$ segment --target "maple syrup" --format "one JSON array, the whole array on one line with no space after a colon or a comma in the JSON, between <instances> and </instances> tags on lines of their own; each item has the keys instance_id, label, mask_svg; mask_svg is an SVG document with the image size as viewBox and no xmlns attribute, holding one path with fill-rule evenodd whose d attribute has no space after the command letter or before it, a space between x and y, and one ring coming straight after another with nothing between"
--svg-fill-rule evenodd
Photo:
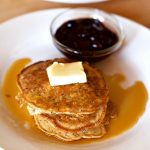
<instances>
[{"instance_id":1,"label":"maple syrup","mask_svg":"<svg viewBox=\"0 0 150 150\"><path fill-rule=\"evenodd\" d=\"M97 141L105 140L118 135L126 131L137 123L138 120L144 112L146 104L148 97L147 91L143 83L139 81L136 82L131 86L127 88L123 88L121 85L121 82L125 81L125 76L121 74L116 74L112 76L107 76L105 77L110 87L110 98L113 103L117 109L118 115L117 113L117 118L111 120L108 130L106 135L100 139L82 140L77 141L69 143L70 144L89 143ZM19 59L13 63L6 74L3 82L2 91L5 103L8 109L12 114L15 119L22 129L22 126L24 130L29 129L27 130L33 133L34 133L34 138L39 139L40 136L40 139L44 138L44 140L60 142L61 141L56 140L55 138L46 136L46 135L41 132L36 127L33 119L29 114L25 106L24 105L21 109L15 98L19 90L17 86L17 74L32 60L28 59Z\"/></svg>"}]
</instances>

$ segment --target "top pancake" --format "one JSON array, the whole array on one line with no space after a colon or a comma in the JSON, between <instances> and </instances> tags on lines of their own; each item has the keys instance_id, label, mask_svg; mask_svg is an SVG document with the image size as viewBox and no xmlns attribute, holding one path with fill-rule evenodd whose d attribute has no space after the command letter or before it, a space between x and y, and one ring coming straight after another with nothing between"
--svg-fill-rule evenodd
<instances>
[{"instance_id":1,"label":"top pancake","mask_svg":"<svg viewBox=\"0 0 150 150\"><path fill-rule=\"evenodd\" d=\"M18 76L18 84L21 91L21 95L24 97L24 102L35 106L44 110L48 111L52 113L69 114L89 114L93 113L98 110L102 106L106 107L105 106L107 105L108 95L108 89L105 82L103 77L99 70L96 69L92 67L87 63L83 62L83 66L87 76L87 83L80 83L67 85L57 86L52 86L50 85L46 71L46 68L52 64L54 62L61 62L63 63L74 62L67 59L55 59L53 60L42 61L29 66L23 69Z\"/></svg>"}]
</instances>

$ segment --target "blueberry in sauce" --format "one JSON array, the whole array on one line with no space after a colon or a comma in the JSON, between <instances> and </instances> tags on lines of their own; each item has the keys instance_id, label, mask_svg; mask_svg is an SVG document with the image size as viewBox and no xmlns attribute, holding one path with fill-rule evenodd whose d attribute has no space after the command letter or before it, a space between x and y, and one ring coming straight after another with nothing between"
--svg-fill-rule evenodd
<instances>
[{"instance_id":1,"label":"blueberry in sauce","mask_svg":"<svg viewBox=\"0 0 150 150\"><path fill-rule=\"evenodd\" d=\"M67 22L66 22L60 26L57 30L55 34L55 38L61 43L64 45L77 51L99 51L110 47L117 43L118 39L118 38L117 34L112 31L108 28L101 22L97 19L88 18L85 18L81 19L71 20Z\"/></svg>"}]
</instances>

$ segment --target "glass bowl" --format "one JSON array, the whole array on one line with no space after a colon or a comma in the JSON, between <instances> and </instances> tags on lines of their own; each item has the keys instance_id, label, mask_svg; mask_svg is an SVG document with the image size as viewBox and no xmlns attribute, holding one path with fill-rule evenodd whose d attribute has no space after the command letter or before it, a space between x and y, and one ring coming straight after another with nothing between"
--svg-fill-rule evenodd
<instances>
[{"instance_id":1,"label":"glass bowl","mask_svg":"<svg viewBox=\"0 0 150 150\"><path fill-rule=\"evenodd\" d=\"M75 8L73 9L68 9L55 17L52 21L50 28L50 32L52 37L53 42L57 49L64 54L69 57L80 60L96 60L100 58L108 55L115 52L116 51L120 48L124 40L125 35L124 34L123 25L120 23L115 15L107 13L98 9L90 8ZM57 39L55 36L56 31L65 23L71 20L83 19L87 18L92 19L98 19L101 23L102 21L103 25L113 32L118 36L118 38L117 42L113 45L107 48L100 50L90 51L88 50L80 51L76 49L69 47L68 46L63 44L59 41Z\"/></svg>"}]
</instances>

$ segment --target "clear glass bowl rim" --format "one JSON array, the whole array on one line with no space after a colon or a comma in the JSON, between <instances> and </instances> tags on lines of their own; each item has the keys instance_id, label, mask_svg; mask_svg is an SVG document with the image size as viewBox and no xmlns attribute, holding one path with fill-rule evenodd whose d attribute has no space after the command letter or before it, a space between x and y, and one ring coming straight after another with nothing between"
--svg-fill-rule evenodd
<instances>
[{"instance_id":1,"label":"clear glass bowl rim","mask_svg":"<svg viewBox=\"0 0 150 150\"><path fill-rule=\"evenodd\" d=\"M119 30L119 34L117 34L118 38L118 42L117 42L113 45L112 46L99 51L94 51L94 56L98 57L107 55L112 53L118 50L121 46L125 38L124 28L122 23L120 22L116 16L117 15L112 14L102 10L96 8L80 7L78 8L68 8L64 11L55 16L52 21L50 25L50 33L52 37L53 42L58 45L60 46L58 47L62 47L61 51L64 49L63 51L68 53L78 54L82 54L81 55L85 53L89 54L89 57L92 57L91 53L92 54L93 52L89 53L91 52L85 50L83 51L78 51L65 45L60 42L55 38L55 34L53 34L53 25L58 18L64 15L69 12L74 11L85 11L83 10L87 11L89 10L94 12L95 10L95 13L98 12L101 14L105 14L106 15L112 19L114 20L117 25L117 27Z\"/></svg>"}]
</instances>

